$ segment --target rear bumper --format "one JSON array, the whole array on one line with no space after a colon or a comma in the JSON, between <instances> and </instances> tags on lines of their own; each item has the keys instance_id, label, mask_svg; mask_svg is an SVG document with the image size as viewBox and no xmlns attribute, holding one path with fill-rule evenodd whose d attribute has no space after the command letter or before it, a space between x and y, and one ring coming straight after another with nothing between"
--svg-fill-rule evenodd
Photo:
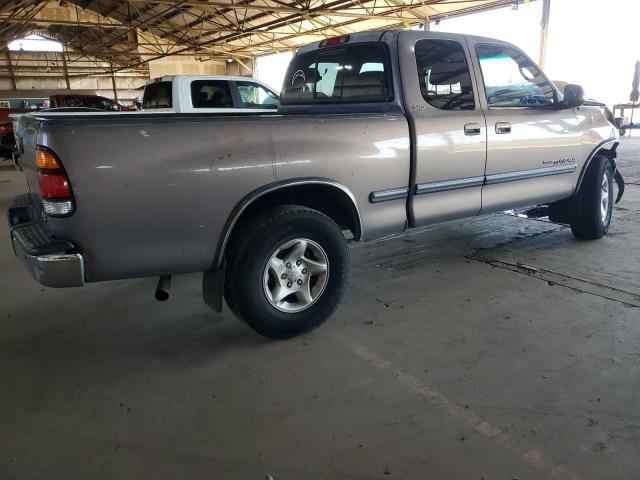
<instances>
[{"instance_id":1,"label":"rear bumper","mask_svg":"<svg viewBox=\"0 0 640 480\"><path fill-rule=\"evenodd\" d=\"M71 242L55 238L51 234L42 214L41 204L37 196L33 194L26 194L17 197L9 208L8 217L11 234L12 245L15 253L23 262L25 266L36 280L43 285L51 287L69 287L82 286L85 282L85 268L83 256Z\"/></svg>"},{"instance_id":2,"label":"rear bumper","mask_svg":"<svg viewBox=\"0 0 640 480\"><path fill-rule=\"evenodd\" d=\"M37 255L30 255L16 245L19 241L15 239L12 234L12 239L16 255L21 258L23 262L34 278L41 284L53 288L82 286L84 283L84 261L82 255L78 254L59 254Z\"/></svg>"}]
</instances>

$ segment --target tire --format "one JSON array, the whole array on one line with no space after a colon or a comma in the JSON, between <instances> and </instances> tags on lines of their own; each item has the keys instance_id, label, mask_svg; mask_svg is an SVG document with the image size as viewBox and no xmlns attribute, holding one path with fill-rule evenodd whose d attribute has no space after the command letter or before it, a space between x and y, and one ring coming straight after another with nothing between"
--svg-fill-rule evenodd
<instances>
[{"instance_id":1,"label":"tire","mask_svg":"<svg viewBox=\"0 0 640 480\"><path fill-rule=\"evenodd\" d=\"M350 266L350 257L346 240L339 227L329 217L313 209L294 205L283 205L262 210L241 225L232 237L227 257L225 300L234 314L246 323L256 332L270 338L284 339L307 333L324 323L339 305L348 285Z\"/></svg>"},{"instance_id":2,"label":"tire","mask_svg":"<svg viewBox=\"0 0 640 480\"><path fill-rule=\"evenodd\" d=\"M611 223L613 203L613 172L611 164L605 156L597 155L593 160L587 171L581 187L581 200L578 206L578 211L570 225L573 233L576 238L585 240L602 238L608 231Z\"/></svg>"}]
</instances>

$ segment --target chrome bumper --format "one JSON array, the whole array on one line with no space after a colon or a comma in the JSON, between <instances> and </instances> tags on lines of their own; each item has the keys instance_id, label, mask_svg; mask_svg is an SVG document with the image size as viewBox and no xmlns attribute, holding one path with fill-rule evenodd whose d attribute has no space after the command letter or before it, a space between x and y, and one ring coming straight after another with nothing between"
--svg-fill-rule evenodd
<instances>
[{"instance_id":1,"label":"chrome bumper","mask_svg":"<svg viewBox=\"0 0 640 480\"><path fill-rule=\"evenodd\" d=\"M20 241L12 233L12 242L15 253L23 262L36 281L43 285L54 288L67 287L74 287L84 285L84 260L81 254L75 253L68 254L62 253L39 255L31 255L26 252L22 246Z\"/></svg>"},{"instance_id":2,"label":"chrome bumper","mask_svg":"<svg viewBox=\"0 0 640 480\"><path fill-rule=\"evenodd\" d=\"M83 256L77 250L76 246L71 242L53 237L46 223L43 219L41 203L38 197L32 194L26 194L17 197L9 208L8 216L12 245L15 253L23 262L33 277L41 284L50 287L73 287L85 285L85 265Z\"/></svg>"}]
</instances>

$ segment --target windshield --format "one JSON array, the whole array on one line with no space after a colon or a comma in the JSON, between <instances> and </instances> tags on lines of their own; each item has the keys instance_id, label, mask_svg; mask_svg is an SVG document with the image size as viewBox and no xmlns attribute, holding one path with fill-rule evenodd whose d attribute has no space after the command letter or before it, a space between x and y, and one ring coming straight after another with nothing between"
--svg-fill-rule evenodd
<instances>
[{"instance_id":1,"label":"windshield","mask_svg":"<svg viewBox=\"0 0 640 480\"><path fill-rule=\"evenodd\" d=\"M80 108L83 107L97 109L107 111L116 110L115 104L107 98L95 96L75 96L69 95L63 97L63 103L64 107ZM59 106L57 102L53 102L53 107Z\"/></svg>"}]
</instances>

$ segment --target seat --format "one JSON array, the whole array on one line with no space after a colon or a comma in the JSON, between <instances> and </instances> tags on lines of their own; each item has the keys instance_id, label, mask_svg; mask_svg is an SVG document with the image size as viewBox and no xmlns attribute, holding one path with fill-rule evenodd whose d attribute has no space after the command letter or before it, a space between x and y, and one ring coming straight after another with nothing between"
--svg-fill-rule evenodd
<instances>
[{"instance_id":1,"label":"seat","mask_svg":"<svg viewBox=\"0 0 640 480\"><path fill-rule=\"evenodd\" d=\"M197 108L206 108L207 104L208 96L206 92L200 91L194 98L194 107Z\"/></svg>"},{"instance_id":2,"label":"seat","mask_svg":"<svg viewBox=\"0 0 640 480\"><path fill-rule=\"evenodd\" d=\"M345 76L343 84L343 99L347 99L354 100L358 99L369 100L383 99L387 96L384 72L376 71L369 71L354 75L349 75Z\"/></svg>"},{"instance_id":3,"label":"seat","mask_svg":"<svg viewBox=\"0 0 640 480\"><path fill-rule=\"evenodd\" d=\"M208 102L208 106L211 108L223 108L224 106L224 95L222 91L221 90L217 90L212 96L210 100Z\"/></svg>"}]
</instances>

